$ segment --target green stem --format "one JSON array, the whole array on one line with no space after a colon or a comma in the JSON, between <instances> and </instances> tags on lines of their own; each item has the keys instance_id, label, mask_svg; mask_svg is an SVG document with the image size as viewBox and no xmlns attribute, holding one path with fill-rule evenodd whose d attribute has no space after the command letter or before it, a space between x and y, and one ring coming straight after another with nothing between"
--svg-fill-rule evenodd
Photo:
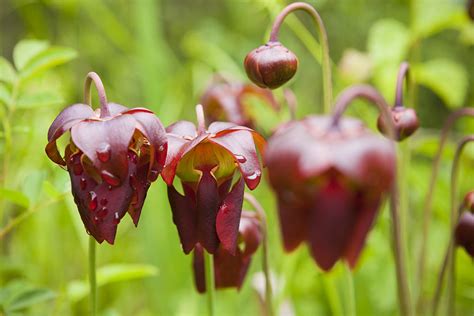
<instances>
[{"instance_id":1,"label":"green stem","mask_svg":"<svg viewBox=\"0 0 474 316\"><path fill-rule=\"evenodd\" d=\"M260 203L256 200L254 196L246 192L244 194L244 198L250 203L257 213L261 223L262 229L263 238L262 243L262 268L264 273L265 279L265 301L266 313L268 316L272 316L274 315L272 295L272 291L270 271L269 267L268 236L268 227L267 223L266 214L263 208Z\"/></svg>"},{"instance_id":2,"label":"green stem","mask_svg":"<svg viewBox=\"0 0 474 316\"><path fill-rule=\"evenodd\" d=\"M322 51L323 86L324 98L324 113L330 113L333 95L332 81L331 66L329 54L329 48L327 32L322 19L316 9L307 3L301 2L296 2L285 7L275 19L270 36L270 42L278 42L278 35L281 25L288 14L297 10L302 10L311 15L318 27L317 29L319 33Z\"/></svg>"},{"instance_id":3,"label":"green stem","mask_svg":"<svg viewBox=\"0 0 474 316\"><path fill-rule=\"evenodd\" d=\"M356 316L356 306L355 295L353 278L353 274L348 264L344 264L346 283L346 292L347 310L347 314L345 315L352 316Z\"/></svg>"},{"instance_id":4,"label":"green stem","mask_svg":"<svg viewBox=\"0 0 474 316\"><path fill-rule=\"evenodd\" d=\"M338 291L337 290L333 277L331 274L324 274L326 275L322 275L322 279L324 288L326 293L329 305L331 311L331 315L336 316L342 316L344 315L342 306Z\"/></svg>"},{"instance_id":5,"label":"green stem","mask_svg":"<svg viewBox=\"0 0 474 316\"><path fill-rule=\"evenodd\" d=\"M91 235L89 238L89 273L90 295L90 316L97 316L97 293L96 270L96 240Z\"/></svg>"},{"instance_id":6,"label":"green stem","mask_svg":"<svg viewBox=\"0 0 474 316\"><path fill-rule=\"evenodd\" d=\"M209 316L215 316L215 292L214 269L214 263L212 255L205 250L204 251L205 276L207 298L208 312Z\"/></svg>"}]
</instances>

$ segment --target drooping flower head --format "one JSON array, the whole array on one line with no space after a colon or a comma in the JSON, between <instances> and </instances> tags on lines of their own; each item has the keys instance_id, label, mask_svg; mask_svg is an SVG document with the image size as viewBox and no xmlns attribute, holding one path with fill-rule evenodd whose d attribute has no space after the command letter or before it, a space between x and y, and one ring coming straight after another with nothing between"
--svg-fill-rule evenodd
<instances>
[{"instance_id":1,"label":"drooping flower head","mask_svg":"<svg viewBox=\"0 0 474 316\"><path fill-rule=\"evenodd\" d=\"M374 134L356 119L318 116L310 116L298 121L292 121L281 126L269 140L265 156L265 162L268 168L270 184L277 196L281 230L285 249L291 251L304 241L308 243L313 257L318 265L324 270L330 270L338 259L345 259L352 268L356 263L368 233L374 221L383 196L391 188L395 171L395 154L391 142L387 139Z\"/></svg>"},{"instance_id":2,"label":"drooping flower head","mask_svg":"<svg viewBox=\"0 0 474 316\"><path fill-rule=\"evenodd\" d=\"M203 106L206 117L206 121L210 122L219 121L228 121L235 124L254 128L254 119L251 114L246 103L249 96L254 96L259 98L275 111L279 110L279 105L271 91L263 89L251 84L245 84L238 82L216 82L209 87L204 93L201 99L201 103Z\"/></svg>"},{"instance_id":3,"label":"drooping flower head","mask_svg":"<svg viewBox=\"0 0 474 316\"><path fill-rule=\"evenodd\" d=\"M89 73L86 79L85 90L85 104L75 104L65 108L56 118L48 130L48 143L45 150L49 158L69 171L73 196L86 230L100 243L106 240L110 245L114 243L118 223L128 211L137 226L141 211L150 183L156 180L165 163L167 151L167 143L165 130L158 118L150 110L143 108L130 108L114 103L108 103L102 83L96 73ZM90 84L93 79L98 91L101 107L94 111L90 105ZM69 130L71 137L62 156L55 141Z\"/></svg>"},{"instance_id":4,"label":"drooping flower head","mask_svg":"<svg viewBox=\"0 0 474 316\"><path fill-rule=\"evenodd\" d=\"M186 121L180 121L171 125L166 129L169 143L169 148L165 167L162 173L163 179L168 185L168 195L173 214L173 220L177 227L183 249L187 255L198 243L210 253L214 254L221 243L223 248L232 253L236 251L239 224L245 183L252 191L259 184L262 172L257 149L263 154L264 139L252 129L231 123L219 122L212 123L206 131L204 124L204 116L201 105L197 105L197 110L199 125L197 129L193 123ZM183 195L172 184L176 175L182 184Z\"/></svg>"},{"instance_id":5,"label":"drooping flower head","mask_svg":"<svg viewBox=\"0 0 474 316\"><path fill-rule=\"evenodd\" d=\"M470 191L465 197L463 207L466 211L462 213L455 229L455 238L456 244L464 248L469 255L474 259L474 191Z\"/></svg>"},{"instance_id":6,"label":"drooping flower head","mask_svg":"<svg viewBox=\"0 0 474 316\"><path fill-rule=\"evenodd\" d=\"M241 288L251 262L252 255L256 252L263 238L263 234L260 221L255 212L243 211L240 221L238 237L239 245L234 255L230 253L220 245L213 257L214 263L215 285L216 289L233 287L239 289ZM203 293L206 291L205 278L204 255L204 251L201 245L197 244L194 250L193 267L195 284L198 292Z\"/></svg>"}]
</instances>

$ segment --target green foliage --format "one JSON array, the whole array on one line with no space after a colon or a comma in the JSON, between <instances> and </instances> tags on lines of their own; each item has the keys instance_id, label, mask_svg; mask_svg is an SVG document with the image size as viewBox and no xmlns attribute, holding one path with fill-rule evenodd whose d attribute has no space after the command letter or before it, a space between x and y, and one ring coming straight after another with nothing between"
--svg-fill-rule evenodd
<instances>
[{"instance_id":1,"label":"green foliage","mask_svg":"<svg viewBox=\"0 0 474 316\"><path fill-rule=\"evenodd\" d=\"M52 290L36 287L23 281L15 281L8 284L4 287L0 289L0 312L4 312L6 316L22 315L27 309L32 307L37 304L52 300L56 295Z\"/></svg>"}]
</instances>

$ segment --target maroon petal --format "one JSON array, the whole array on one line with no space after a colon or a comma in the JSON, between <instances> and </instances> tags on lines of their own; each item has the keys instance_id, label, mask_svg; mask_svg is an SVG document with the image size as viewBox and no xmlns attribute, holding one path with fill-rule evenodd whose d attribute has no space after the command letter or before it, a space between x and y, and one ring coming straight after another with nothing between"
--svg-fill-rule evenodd
<instances>
[{"instance_id":1,"label":"maroon petal","mask_svg":"<svg viewBox=\"0 0 474 316\"><path fill-rule=\"evenodd\" d=\"M239 231L239 226L242 208L244 190L245 186L242 178L241 177L226 197L222 203L217 214L216 223L216 230L222 247L234 256L236 250Z\"/></svg>"},{"instance_id":2,"label":"maroon petal","mask_svg":"<svg viewBox=\"0 0 474 316\"><path fill-rule=\"evenodd\" d=\"M260 221L256 216L255 212L242 211L242 215L239 227L239 232L242 239L245 247L242 253L243 257L249 257L255 253L263 240L263 234L261 225Z\"/></svg>"},{"instance_id":3,"label":"maroon petal","mask_svg":"<svg viewBox=\"0 0 474 316\"><path fill-rule=\"evenodd\" d=\"M225 134L230 133L236 131L248 131L252 133L253 138L254 142L260 153L263 157L264 154L266 143L265 139L258 133L252 129L248 127L234 124L229 122L221 122L217 121L219 122L214 122L209 125L208 132L215 135L216 137L220 137Z\"/></svg>"},{"instance_id":4,"label":"maroon petal","mask_svg":"<svg viewBox=\"0 0 474 316\"><path fill-rule=\"evenodd\" d=\"M249 189L254 190L259 183L261 176L261 168L251 131L239 130L231 133L228 133L218 137L210 138L209 140L221 146L230 152L234 157L239 166L239 168Z\"/></svg>"},{"instance_id":5,"label":"maroon petal","mask_svg":"<svg viewBox=\"0 0 474 316\"><path fill-rule=\"evenodd\" d=\"M248 270L250 263L250 257L243 258L241 251L237 251L235 255L231 254L222 248L219 248L214 257L215 276L216 288L223 288L234 287L238 289L242 286L243 281Z\"/></svg>"},{"instance_id":6,"label":"maroon petal","mask_svg":"<svg viewBox=\"0 0 474 316\"><path fill-rule=\"evenodd\" d=\"M201 244L209 253L214 254L219 244L216 228L216 217L219 205L219 194L216 180L209 171L203 171L197 190L196 196L197 204L197 217L198 239Z\"/></svg>"},{"instance_id":7,"label":"maroon petal","mask_svg":"<svg viewBox=\"0 0 474 316\"><path fill-rule=\"evenodd\" d=\"M163 179L168 185L172 184L176 173L176 169L178 165L181 158L193 149L200 143L204 140L208 138L209 135L203 133L199 135L195 138L190 141L188 141L178 136L168 133L168 149L165 167L162 172Z\"/></svg>"},{"instance_id":8,"label":"maroon petal","mask_svg":"<svg viewBox=\"0 0 474 316\"><path fill-rule=\"evenodd\" d=\"M283 192L277 193L278 201L279 220L284 247L287 252L293 251L295 249L306 239L309 216L308 208L300 202L292 192L288 191Z\"/></svg>"},{"instance_id":9,"label":"maroon petal","mask_svg":"<svg viewBox=\"0 0 474 316\"><path fill-rule=\"evenodd\" d=\"M314 205L310 213L308 233L308 238L311 249L311 254L321 268L326 271L330 270L339 258L341 258L345 250L347 244L350 240L352 231L356 221L357 209L355 205L355 196L336 174L327 174L324 179L326 181L318 191L314 199Z\"/></svg>"},{"instance_id":10,"label":"maroon petal","mask_svg":"<svg viewBox=\"0 0 474 316\"><path fill-rule=\"evenodd\" d=\"M90 106L83 104L75 104L68 107L61 111L59 115L55 118L48 131L48 143L45 150L49 158L54 162L61 165L66 165L57 148L56 144L56 140L72 127L75 124L84 119L94 116L94 112Z\"/></svg>"},{"instance_id":11,"label":"maroon petal","mask_svg":"<svg viewBox=\"0 0 474 316\"><path fill-rule=\"evenodd\" d=\"M191 122L182 120L177 122L170 125L166 128L166 132L169 133L175 134L180 136L194 138L197 136L197 130L195 125Z\"/></svg>"},{"instance_id":12,"label":"maroon petal","mask_svg":"<svg viewBox=\"0 0 474 316\"><path fill-rule=\"evenodd\" d=\"M196 223L197 217L196 203L190 194L181 195L173 186L168 186L168 196L172 211L173 221L177 227L183 250L187 255L195 246L197 241ZM182 187L185 187L184 183Z\"/></svg>"},{"instance_id":13,"label":"maroon petal","mask_svg":"<svg viewBox=\"0 0 474 316\"><path fill-rule=\"evenodd\" d=\"M199 293L206 293L205 274L204 251L203 247L198 243L195 248L193 254L193 265L194 279L196 288Z\"/></svg>"},{"instance_id":14,"label":"maroon petal","mask_svg":"<svg viewBox=\"0 0 474 316\"><path fill-rule=\"evenodd\" d=\"M74 143L92 162L95 168L100 171L103 179L111 185L116 186L118 177L118 182L123 182L127 179L128 167L127 158L129 145L132 137L135 130L136 122L132 116L126 115L121 115L105 121L97 121L89 120L80 122L73 126L71 130L71 136ZM115 178L112 182L108 180Z\"/></svg>"},{"instance_id":15,"label":"maroon petal","mask_svg":"<svg viewBox=\"0 0 474 316\"><path fill-rule=\"evenodd\" d=\"M141 164L137 163L136 159L133 159L131 155L129 155L129 184L133 191L132 199L128 208L128 212L134 223L137 227L141 212L142 208L145 201L146 195L151 183L148 178L148 174L149 164Z\"/></svg>"},{"instance_id":16,"label":"maroon petal","mask_svg":"<svg viewBox=\"0 0 474 316\"><path fill-rule=\"evenodd\" d=\"M141 111L136 111L131 115L136 119L138 123L137 128L148 140L153 148L154 154L150 159L150 167L155 166L154 162L157 161L158 170L152 170L155 172L160 173L164 165L166 160L167 150L167 139L165 130L159 119L152 113Z\"/></svg>"},{"instance_id":17,"label":"maroon petal","mask_svg":"<svg viewBox=\"0 0 474 316\"><path fill-rule=\"evenodd\" d=\"M357 217L356 222L351 234L351 237L345 251L344 256L349 264L350 268L354 268L365 242L367 235L369 231L373 225L378 210L380 205L381 196L376 197L369 201L370 197L364 197L360 196L364 193L360 193L358 198L359 200L364 199L367 201L361 201L357 204L359 205L357 213Z\"/></svg>"},{"instance_id":18,"label":"maroon petal","mask_svg":"<svg viewBox=\"0 0 474 316\"><path fill-rule=\"evenodd\" d=\"M112 245L114 242L118 223L125 214L132 198L133 190L127 183L117 187L111 187L104 180L99 184L84 171L81 162L82 153L75 154L67 159L67 165L71 180L72 192L80 214L86 228L93 237L100 243L105 240Z\"/></svg>"}]
</instances>

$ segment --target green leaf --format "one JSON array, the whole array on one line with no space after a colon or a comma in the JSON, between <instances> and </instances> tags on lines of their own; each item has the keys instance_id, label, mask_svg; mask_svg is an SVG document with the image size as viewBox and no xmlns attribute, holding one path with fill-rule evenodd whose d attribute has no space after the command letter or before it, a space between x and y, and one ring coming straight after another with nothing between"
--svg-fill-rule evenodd
<instances>
[{"instance_id":1,"label":"green leaf","mask_svg":"<svg viewBox=\"0 0 474 316\"><path fill-rule=\"evenodd\" d=\"M9 61L3 57L0 56L0 81L2 81L11 84L16 80L17 75L15 70Z\"/></svg>"},{"instance_id":2,"label":"green leaf","mask_svg":"<svg viewBox=\"0 0 474 316\"><path fill-rule=\"evenodd\" d=\"M16 106L17 109L30 109L34 108L43 107L55 106L64 103L64 99L60 96L52 92L42 92L34 94L29 94L21 95L18 100Z\"/></svg>"},{"instance_id":3,"label":"green leaf","mask_svg":"<svg viewBox=\"0 0 474 316\"><path fill-rule=\"evenodd\" d=\"M157 268L151 265L141 264L115 264L111 265L108 265L98 269L97 274L97 286L100 287L112 283L155 276L158 272ZM67 290L67 295L72 302L77 302L89 294L89 285L87 281L80 280L76 280L69 283Z\"/></svg>"},{"instance_id":4,"label":"green leaf","mask_svg":"<svg viewBox=\"0 0 474 316\"><path fill-rule=\"evenodd\" d=\"M429 88L443 100L445 104L452 108L462 106L465 98L468 86L468 75L465 69L459 64L448 59L435 59L416 65L413 68L414 77L416 82Z\"/></svg>"},{"instance_id":5,"label":"green leaf","mask_svg":"<svg viewBox=\"0 0 474 316\"><path fill-rule=\"evenodd\" d=\"M405 58L408 48L410 38L409 36L409 32L405 25L398 21L393 19L380 19L371 28L369 32L367 45L369 53L376 66L382 65L387 63L398 64Z\"/></svg>"},{"instance_id":6,"label":"green leaf","mask_svg":"<svg viewBox=\"0 0 474 316\"><path fill-rule=\"evenodd\" d=\"M9 90L4 84L0 82L0 103L6 105L4 106L9 106L11 102L11 94Z\"/></svg>"},{"instance_id":7,"label":"green leaf","mask_svg":"<svg viewBox=\"0 0 474 316\"><path fill-rule=\"evenodd\" d=\"M11 302L7 308L8 311L11 312L19 311L27 308L39 303L47 301L53 299L56 295L54 292L48 289L34 288L35 289L30 289L22 293Z\"/></svg>"},{"instance_id":8,"label":"green leaf","mask_svg":"<svg viewBox=\"0 0 474 316\"><path fill-rule=\"evenodd\" d=\"M23 207L27 209L30 203L28 197L24 194L22 192L5 188L0 188L0 196L13 203Z\"/></svg>"},{"instance_id":9,"label":"green leaf","mask_svg":"<svg viewBox=\"0 0 474 316\"><path fill-rule=\"evenodd\" d=\"M59 47L50 47L40 53L30 60L24 67L20 73L20 77L24 80L33 76L41 72L56 66L66 63L71 60L77 57L77 52L71 48Z\"/></svg>"},{"instance_id":10,"label":"green leaf","mask_svg":"<svg viewBox=\"0 0 474 316\"><path fill-rule=\"evenodd\" d=\"M47 41L37 40L22 40L14 47L13 56L13 60L17 70L22 71L26 64L29 62L36 56L47 49L49 47L49 43Z\"/></svg>"}]
</instances>

